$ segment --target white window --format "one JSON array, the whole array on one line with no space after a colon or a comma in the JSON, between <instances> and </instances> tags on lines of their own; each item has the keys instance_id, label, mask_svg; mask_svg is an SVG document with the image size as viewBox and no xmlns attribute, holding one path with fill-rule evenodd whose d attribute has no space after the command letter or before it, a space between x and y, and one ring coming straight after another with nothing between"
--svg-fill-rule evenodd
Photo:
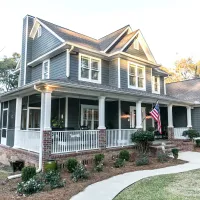
<instances>
[{"instance_id":1,"label":"white window","mask_svg":"<svg viewBox=\"0 0 200 200\"><path fill-rule=\"evenodd\" d=\"M134 47L134 49L139 50L139 43L138 39L135 39L133 43Z\"/></svg>"},{"instance_id":2,"label":"white window","mask_svg":"<svg viewBox=\"0 0 200 200\"><path fill-rule=\"evenodd\" d=\"M40 25L37 32L37 38L39 38L42 34L42 29Z\"/></svg>"},{"instance_id":3,"label":"white window","mask_svg":"<svg viewBox=\"0 0 200 200\"><path fill-rule=\"evenodd\" d=\"M42 79L49 79L50 69L50 60L46 60L43 62L42 73Z\"/></svg>"},{"instance_id":4,"label":"white window","mask_svg":"<svg viewBox=\"0 0 200 200\"><path fill-rule=\"evenodd\" d=\"M101 60L97 58L91 57L86 55L80 54L79 57L79 80L92 82L97 83L101 83Z\"/></svg>"},{"instance_id":5,"label":"white window","mask_svg":"<svg viewBox=\"0 0 200 200\"><path fill-rule=\"evenodd\" d=\"M160 77L158 76L153 76L152 79L152 92L155 93L160 94Z\"/></svg>"},{"instance_id":6,"label":"white window","mask_svg":"<svg viewBox=\"0 0 200 200\"><path fill-rule=\"evenodd\" d=\"M128 67L128 87L130 88L144 90L146 89L145 71L145 67L140 65L138 65L134 63L129 62Z\"/></svg>"},{"instance_id":7,"label":"white window","mask_svg":"<svg viewBox=\"0 0 200 200\"><path fill-rule=\"evenodd\" d=\"M98 128L99 120L98 115L99 117L98 106L92 105L81 105L81 126L86 126L91 130L97 129Z\"/></svg>"}]
</instances>

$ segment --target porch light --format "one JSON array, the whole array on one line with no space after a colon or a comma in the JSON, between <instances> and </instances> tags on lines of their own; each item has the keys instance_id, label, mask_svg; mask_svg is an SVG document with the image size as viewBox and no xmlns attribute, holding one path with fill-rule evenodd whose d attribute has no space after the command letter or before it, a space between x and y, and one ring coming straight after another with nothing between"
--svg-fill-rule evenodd
<instances>
[{"instance_id":1,"label":"porch light","mask_svg":"<svg viewBox=\"0 0 200 200\"><path fill-rule=\"evenodd\" d=\"M147 114L146 119L151 119L152 118L149 114L148 116Z\"/></svg>"},{"instance_id":2,"label":"porch light","mask_svg":"<svg viewBox=\"0 0 200 200\"><path fill-rule=\"evenodd\" d=\"M122 119L129 119L130 118L130 114L128 113L123 113L121 116Z\"/></svg>"}]
</instances>

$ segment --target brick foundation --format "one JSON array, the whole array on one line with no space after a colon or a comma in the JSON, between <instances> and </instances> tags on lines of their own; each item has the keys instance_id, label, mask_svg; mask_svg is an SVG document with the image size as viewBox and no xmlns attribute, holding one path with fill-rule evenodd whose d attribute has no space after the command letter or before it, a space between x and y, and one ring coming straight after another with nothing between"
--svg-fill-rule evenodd
<instances>
[{"instance_id":1,"label":"brick foundation","mask_svg":"<svg viewBox=\"0 0 200 200\"><path fill-rule=\"evenodd\" d=\"M32 152L20 149L17 149L3 145L0 144L0 162L4 164L5 165L10 165L10 162L8 162L14 158L15 159L26 161L25 162L25 166L36 166L34 167L38 168L39 156L39 154Z\"/></svg>"},{"instance_id":2,"label":"brick foundation","mask_svg":"<svg viewBox=\"0 0 200 200\"><path fill-rule=\"evenodd\" d=\"M102 149L106 149L106 129L100 129L99 132L99 148Z\"/></svg>"},{"instance_id":3,"label":"brick foundation","mask_svg":"<svg viewBox=\"0 0 200 200\"><path fill-rule=\"evenodd\" d=\"M168 127L168 139L169 141L174 140L174 128L172 127Z\"/></svg>"}]
</instances>

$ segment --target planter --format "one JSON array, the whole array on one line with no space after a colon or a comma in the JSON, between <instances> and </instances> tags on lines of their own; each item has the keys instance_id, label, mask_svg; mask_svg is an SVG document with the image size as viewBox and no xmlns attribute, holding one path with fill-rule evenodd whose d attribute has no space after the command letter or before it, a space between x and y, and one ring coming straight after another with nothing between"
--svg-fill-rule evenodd
<instances>
[{"instance_id":1,"label":"planter","mask_svg":"<svg viewBox=\"0 0 200 200\"><path fill-rule=\"evenodd\" d=\"M45 162L44 165L44 170L47 171L53 171L57 170L57 162L54 160L49 160Z\"/></svg>"}]
</instances>

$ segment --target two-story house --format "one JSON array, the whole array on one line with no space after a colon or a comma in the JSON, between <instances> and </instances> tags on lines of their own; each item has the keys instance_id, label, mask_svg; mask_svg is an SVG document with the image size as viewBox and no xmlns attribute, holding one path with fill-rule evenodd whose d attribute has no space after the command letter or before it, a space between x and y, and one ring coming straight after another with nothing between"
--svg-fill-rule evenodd
<instances>
[{"instance_id":1,"label":"two-story house","mask_svg":"<svg viewBox=\"0 0 200 200\"><path fill-rule=\"evenodd\" d=\"M140 30L134 30L128 25L99 39L92 38L33 16L28 15L23 19L22 48L20 64L19 87L1 95L1 114L0 125L1 131L0 140L2 152L10 155L16 152L24 161L37 163L40 157L40 167L43 160L75 152L103 149L131 145L130 135L138 129L146 130L150 127L155 126L154 120L150 117L149 113L152 109L152 105L159 100L163 132L168 131L170 138L176 133L181 137L181 131L191 127L191 107L193 102L167 95L165 84L166 73L159 69L160 65L156 61Z\"/></svg>"}]
</instances>

